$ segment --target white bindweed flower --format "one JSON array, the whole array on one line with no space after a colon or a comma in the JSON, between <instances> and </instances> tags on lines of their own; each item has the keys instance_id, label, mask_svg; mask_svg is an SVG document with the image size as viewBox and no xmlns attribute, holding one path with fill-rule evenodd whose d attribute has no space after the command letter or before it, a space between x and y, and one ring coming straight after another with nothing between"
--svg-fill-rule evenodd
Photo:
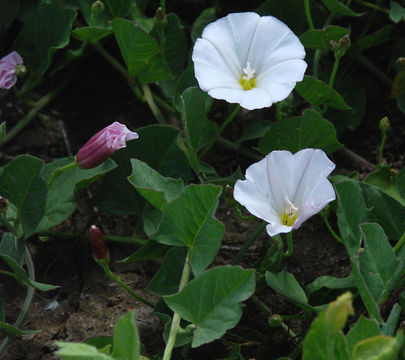
<instances>
[{"instance_id":1,"label":"white bindweed flower","mask_svg":"<svg viewBox=\"0 0 405 360\"><path fill-rule=\"evenodd\" d=\"M335 164L331 162L323 151L318 149L304 149L292 155L289 151L273 151L260 161L251 165L246 171L246 180L236 182L234 190L234 198L248 209L250 213L268 222L266 229L269 235L273 236L280 233L287 233L294 229L299 228L304 221L324 208L327 204L335 199L335 191L327 176L335 169Z\"/></svg>"},{"instance_id":2,"label":"white bindweed flower","mask_svg":"<svg viewBox=\"0 0 405 360\"><path fill-rule=\"evenodd\" d=\"M198 38L194 46L192 57L194 64L195 72L200 88L214 98L226 100L231 103L238 103L243 107L250 110L271 106L275 102L285 99L291 92L297 82L302 80L307 64L303 59L305 55L305 50L299 39L284 23L272 16L260 16L252 11L243 13L232 13L206 26L203 31L202 38Z\"/></svg>"}]
</instances>

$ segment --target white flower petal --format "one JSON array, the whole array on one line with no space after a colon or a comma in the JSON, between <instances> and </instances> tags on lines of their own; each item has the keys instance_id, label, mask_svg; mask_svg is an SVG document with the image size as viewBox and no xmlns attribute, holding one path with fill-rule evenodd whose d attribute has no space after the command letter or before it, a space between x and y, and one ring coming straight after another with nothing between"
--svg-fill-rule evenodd
<instances>
[{"instance_id":1,"label":"white flower petal","mask_svg":"<svg viewBox=\"0 0 405 360\"><path fill-rule=\"evenodd\" d=\"M266 230L268 234L272 237L278 234L283 233L287 233L291 231L292 231L293 227L288 226L275 222L271 222L266 226Z\"/></svg>"},{"instance_id":2,"label":"white flower petal","mask_svg":"<svg viewBox=\"0 0 405 360\"><path fill-rule=\"evenodd\" d=\"M283 43L285 38L290 34L296 37L288 27L288 26L276 18L271 16L261 17L254 36L248 56L247 60L258 73L260 73L268 67L267 60L274 51ZM299 58L296 56L292 58Z\"/></svg>"},{"instance_id":3,"label":"white flower petal","mask_svg":"<svg viewBox=\"0 0 405 360\"><path fill-rule=\"evenodd\" d=\"M195 70L195 75L198 81L200 88L204 91L208 91L214 88L222 87L229 88L241 89L239 82L235 77L228 65L217 50L209 41L199 38L196 42L193 51L192 58L194 62Z\"/></svg>"},{"instance_id":4,"label":"white flower petal","mask_svg":"<svg viewBox=\"0 0 405 360\"><path fill-rule=\"evenodd\" d=\"M215 88L208 91L208 94L213 98L225 100L230 103L240 103L242 98L243 93L243 89L225 88L220 87L222 88Z\"/></svg>"},{"instance_id":5,"label":"white flower petal","mask_svg":"<svg viewBox=\"0 0 405 360\"><path fill-rule=\"evenodd\" d=\"M269 182L267 174L267 168L266 159L264 159L250 166L246 171L246 181L238 180L235 185L234 190L234 197L237 201L248 209L250 213L268 222L276 221L279 217L274 207L273 208L274 202L271 201L271 196Z\"/></svg>"},{"instance_id":6,"label":"white flower petal","mask_svg":"<svg viewBox=\"0 0 405 360\"><path fill-rule=\"evenodd\" d=\"M260 74L257 79L257 87L266 91L275 103L277 102L286 99L295 86L297 81L302 81L307 65L303 60L289 60L278 64Z\"/></svg>"},{"instance_id":7,"label":"white flower petal","mask_svg":"<svg viewBox=\"0 0 405 360\"><path fill-rule=\"evenodd\" d=\"M266 91L263 90L257 87L247 91L242 91L242 97L240 103L241 106L249 110L257 109L271 106L272 102L272 100Z\"/></svg>"},{"instance_id":8,"label":"white flower petal","mask_svg":"<svg viewBox=\"0 0 405 360\"><path fill-rule=\"evenodd\" d=\"M293 227L298 228L304 221L324 208L327 204L335 199L335 192L332 185L326 177L335 169L335 164L331 162L323 151L318 149L304 149L294 155L294 159L297 176L296 179L296 193L294 197L294 201L300 208L300 213L298 218Z\"/></svg>"}]
</instances>

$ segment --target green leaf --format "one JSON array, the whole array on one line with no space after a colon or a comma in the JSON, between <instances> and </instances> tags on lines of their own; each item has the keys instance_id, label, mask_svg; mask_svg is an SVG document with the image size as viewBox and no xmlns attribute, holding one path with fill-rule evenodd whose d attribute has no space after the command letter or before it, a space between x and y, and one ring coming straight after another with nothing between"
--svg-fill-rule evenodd
<instances>
[{"instance_id":1,"label":"green leaf","mask_svg":"<svg viewBox=\"0 0 405 360\"><path fill-rule=\"evenodd\" d=\"M208 119L206 115L208 110L207 103L207 99L208 95L195 86L186 90L181 97L182 105L182 109L181 113L185 136L188 149L188 155L190 164L196 172L200 172L200 165L197 154L200 149L209 144L216 131L216 125Z\"/></svg>"},{"instance_id":2,"label":"green leaf","mask_svg":"<svg viewBox=\"0 0 405 360\"><path fill-rule=\"evenodd\" d=\"M89 27L83 27L75 28L72 32L72 36L84 42L96 43L100 40L112 34L112 30L101 27L91 26L87 26Z\"/></svg>"},{"instance_id":3,"label":"green leaf","mask_svg":"<svg viewBox=\"0 0 405 360\"><path fill-rule=\"evenodd\" d=\"M83 341L83 343L96 347L100 352L109 355L111 352L113 341L112 337L108 336L96 336L88 338L87 339Z\"/></svg>"},{"instance_id":4,"label":"green leaf","mask_svg":"<svg viewBox=\"0 0 405 360\"><path fill-rule=\"evenodd\" d=\"M171 70L174 75L179 75L184 69L187 53L187 40L183 25L177 15L173 14L167 14L167 24L164 29L164 36L163 51L167 62Z\"/></svg>"},{"instance_id":5,"label":"green leaf","mask_svg":"<svg viewBox=\"0 0 405 360\"><path fill-rule=\"evenodd\" d=\"M401 306L397 303L395 303L386 322L383 324L381 332L382 332L382 335L391 336L393 336L400 316L401 314Z\"/></svg>"},{"instance_id":6,"label":"green leaf","mask_svg":"<svg viewBox=\"0 0 405 360\"><path fill-rule=\"evenodd\" d=\"M311 76L305 75L303 81L297 83L295 88L300 95L309 103L316 109L321 105L343 110L349 110L351 109L345 102L343 98L337 91L327 84Z\"/></svg>"},{"instance_id":7,"label":"green leaf","mask_svg":"<svg viewBox=\"0 0 405 360\"><path fill-rule=\"evenodd\" d=\"M324 4L335 17L338 18L345 16L350 16L357 17L363 15L361 14L356 13L340 1L338 0L321 0Z\"/></svg>"},{"instance_id":8,"label":"green leaf","mask_svg":"<svg viewBox=\"0 0 405 360\"><path fill-rule=\"evenodd\" d=\"M146 244L134 253L126 258L117 262L133 262L143 260L151 260L162 259L165 255L170 247L165 245L160 244L150 239Z\"/></svg>"},{"instance_id":9,"label":"green leaf","mask_svg":"<svg viewBox=\"0 0 405 360\"><path fill-rule=\"evenodd\" d=\"M123 58L127 66L130 76L137 77L141 83L148 83L160 81L166 79L170 76L170 71L166 63L161 55L161 51L158 44L154 38L153 38L136 23L123 19L116 18L112 22L112 27Z\"/></svg>"},{"instance_id":10,"label":"green leaf","mask_svg":"<svg viewBox=\"0 0 405 360\"><path fill-rule=\"evenodd\" d=\"M368 319L361 315L359 319L351 328L346 337L347 342L349 351L351 354L355 345L360 341L376 336L381 335L381 332L379 328L378 323L374 320Z\"/></svg>"},{"instance_id":11,"label":"green leaf","mask_svg":"<svg viewBox=\"0 0 405 360\"><path fill-rule=\"evenodd\" d=\"M311 307L308 303L308 299L303 289L299 283L298 283L293 274L289 273L284 269L280 272L276 273L266 272L265 276L267 284L272 288L279 294L285 297L289 300L301 307L307 309L311 309Z\"/></svg>"},{"instance_id":12,"label":"green leaf","mask_svg":"<svg viewBox=\"0 0 405 360\"><path fill-rule=\"evenodd\" d=\"M21 88L21 92L26 92L31 89L40 82L45 72L51 64L54 55L57 49L62 49L68 45L73 22L76 17L76 12L71 9L62 7L53 1L49 3L42 2L32 11L31 16L24 24L15 41L15 48L24 59L24 63L28 69L28 77Z\"/></svg>"},{"instance_id":13,"label":"green leaf","mask_svg":"<svg viewBox=\"0 0 405 360\"><path fill-rule=\"evenodd\" d=\"M22 330L18 328L13 325L0 321L0 329L5 331L7 334L12 335L27 335L39 333L42 331L40 330Z\"/></svg>"},{"instance_id":14,"label":"green leaf","mask_svg":"<svg viewBox=\"0 0 405 360\"><path fill-rule=\"evenodd\" d=\"M305 110L302 117L283 119L283 121L273 123L268 131L259 142L259 151L263 154L267 154L274 150L288 150L294 153L304 148L316 148L324 150L327 153L331 153L343 147L338 141L336 137L336 131L333 125L316 112L312 110Z\"/></svg>"},{"instance_id":15,"label":"green leaf","mask_svg":"<svg viewBox=\"0 0 405 360\"><path fill-rule=\"evenodd\" d=\"M72 343L54 342L60 348L54 353L58 356L63 360L118 360L108 355L101 353L96 347L82 343Z\"/></svg>"},{"instance_id":16,"label":"green leaf","mask_svg":"<svg viewBox=\"0 0 405 360\"><path fill-rule=\"evenodd\" d=\"M138 129L139 139L127 142L127 147L116 152L112 158L118 165L116 169L104 177L101 189L95 197L95 204L105 211L117 214L142 214L146 203L144 199L127 179L132 174L132 169L130 159L134 157L146 163L152 168L159 172L163 176L176 178L180 177L186 182L190 180L191 173L186 156L180 149L178 145L180 131L176 128L164 125L152 125Z\"/></svg>"},{"instance_id":17,"label":"green leaf","mask_svg":"<svg viewBox=\"0 0 405 360\"><path fill-rule=\"evenodd\" d=\"M392 0L390 1L390 5L389 18L395 23L399 23L404 17L405 19L405 8L401 6L398 2Z\"/></svg>"},{"instance_id":18,"label":"green leaf","mask_svg":"<svg viewBox=\"0 0 405 360\"><path fill-rule=\"evenodd\" d=\"M393 169L387 167L383 167L367 175L363 182L381 188L384 192L392 197L404 206L405 206L405 198L401 194L401 188L405 188L405 176L398 176L398 173Z\"/></svg>"},{"instance_id":19,"label":"green leaf","mask_svg":"<svg viewBox=\"0 0 405 360\"><path fill-rule=\"evenodd\" d=\"M131 6L133 6L133 1L131 0L105 0L105 2L110 13L111 13L112 17L125 17L129 15Z\"/></svg>"},{"instance_id":20,"label":"green leaf","mask_svg":"<svg viewBox=\"0 0 405 360\"><path fill-rule=\"evenodd\" d=\"M356 286L352 275L342 278L338 278L330 276L321 276L316 279L312 282L306 286L306 292L312 293L319 290L323 287L330 289L342 289L355 288Z\"/></svg>"},{"instance_id":21,"label":"green leaf","mask_svg":"<svg viewBox=\"0 0 405 360\"><path fill-rule=\"evenodd\" d=\"M140 341L138 331L136 324L136 313L134 309L120 318L117 322L114 328L113 345L113 349L112 356L114 359L125 360L135 360L139 359L140 355Z\"/></svg>"},{"instance_id":22,"label":"green leaf","mask_svg":"<svg viewBox=\"0 0 405 360\"><path fill-rule=\"evenodd\" d=\"M46 291L53 290L57 288L59 288L59 286L55 286L53 285L36 282L29 279L23 267L20 265L8 255L0 255L6 262L10 267L18 280L22 282L25 285L30 285L35 288L41 291Z\"/></svg>"},{"instance_id":23,"label":"green leaf","mask_svg":"<svg viewBox=\"0 0 405 360\"><path fill-rule=\"evenodd\" d=\"M47 231L52 227L61 223L71 215L77 206L77 200L76 191L90 184L106 173L114 169L117 165L110 159L107 160L95 168L86 170L75 167L68 169L55 178L48 190L45 212L39 225L37 231ZM42 177L44 181L48 182L54 170L70 163L75 160L70 156L69 158L62 158L46 164Z\"/></svg>"},{"instance_id":24,"label":"green leaf","mask_svg":"<svg viewBox=\"0 0 405 360\"><path fill-rule=\"evenodd\" d=\"M405 91L401 93L400 93L397 98L397 106L400 111L405 114Z\"/></svg>"},{"instance_id":25,"label":"green leaf","mask_svg":"<svg viewBox=\"0 0 405 360\"><path fill-rule=\"evenodd\" d=\"M303 342L303 360L332 360L349 359L349 355L346 342L341 331L346 323L348 315L354 314L351 302L352 294L346 293L337 298L334 302L330 303L326 311L319 314L312 324Z\"/></svg>"},{"instance_id":26,"label":"green leaf","mask_svg":"<svg viewBox=\"0 0 405 360\"><path fill-rule=\"evenodd\" d=\"M6 134L6 122L2 122L1 124L0 122L0 143L5 138Z\"/></svg>"},{"instance_id":27,"label":"green leaf","mask_svg":"<svg viewBox=\"0 0 405 360\"><path fill-rule=\"evenodd\" d=\"M300 39L305 48L320 49L325 51L329 51L330 45L330 41L334 40L334 41L338 42L342 37L346 35L350 35L350 30L342 27L331 25L327 25L324 29L320 30L316 29L309 30L300 36Z\"/></svg>"},{"instance_id":28,"label":"green leaf","mask_svg":"<svg viewBox=\"0 0 405 360\"><path fill-rule=\"evenodd\" d=\"M403 268L400 264L383 230L380 225L373 223L360 224L360 228L362 235L365 249L360 255L360 269L369 289L377 303L381 303L385 301L389 295L390 291L395 287L401 275ZM383 263L380 259L384 259Z\"/></svg>"},{"instance_id":29,"label":"green leaf","mask_svg":"<svg viewBox=\"0 0 405 360\"><path fill-rule=\"evenodd\" d=\"M8 200L16 206L17 210L17 217L20 221L22 225L25 237L29 236L35 232L45 212L45 204L47 196L47 187L45 182L41 179L41 175L44 165L42 160L26 155L22 155L13 159L4 169L0 177L0 195Z\"/></svg>"},{"instance_id":30,"label":"green leaf","mask_svg":"<svg viewBox=\"0 0 405 360\"><path fill-rule=\"evenodd\" d=\"M200 14L196 19L193 24L191 32L191 38L193 42L194 43L198 37L200 37L205 26L214 21L215 21L216 17L216 12L214 7L210 7L203 10Z\"/></svg>"},{"instance_id":31,"label":"green leaf","mask_svg":"<svg viewBox=\"0 0 405 360\"><path fill-rule=\"evenodd\" d=\"M198 83L194 73L194 67L192 61L188 66L178 78L175 84L173 103L177 111L181 112L183 109L183 101L182 96L186 89L198 86Z\"/></svg>"},{"instance_id":32,"label":"green leaf","mask_svg":"<svg viewBox=\"0 0 405 360\"><path fill-rule=\"evenodd\" d=\"M378 305L375 301L373 296L361 272L360 267L359 259L358 255L352 255L350 261L352 269L357 288L364 304L370 316L377 320L380 324L383 322Z\"/></svg>"},{"instance_id":33,"label":"green leaf","mask_svg":"<svg viewBox=\"0 0 405 360\"><path fill-rule=\"evenodd\" d=\"M239 320L242 314L242 309L241 302L247 299L253 294L255 286L255 279L254 270L245 270L239 267L225 266L221 266L208 270L193 280L178 294L164 297L165 302L174 311L180 314L182 318L192 323L196 326L194 333L192 346L196 347L220 338L227 330L235 326Z\"/></svg>"},{"instance_id":34,"label":"green leaf","mask_svg":"<svg viewBox=\"0 0 405 360\"><path fill-rule=\"evenodd\" d=\"M162 220L156 232L148 235L154 240L163 244L179 246L187 246L191 251L190 256L191 266L194 274L197 275L211 263L219 249L224 232L224 226L214 216L218 202L218 198L221 192L221 187L213 185L188 185L181 195L168 204L164 211Z\"/></svg>"},{"instance_id":35,"label":"green leaf","mask_svg":"<svg viewBox=\"0 0 405 360\"><path fill-rule=\"evenodd\" d=\"M0 245L0 255L7 255L11 257L17 264L22 265L24 260L25 250L25 242L22 238L20 241L14 234L10 233L4 233L1 240Z\"/></svg>"},{"instance_id":36,"label":"green leaf","mask_svg":"<svg viewBox=\"0 0 405 360\"><path fill-rule=\"evenodd\" d=\"M20 0L8 1L10 0L0 0L0 10L1 8L0 17L0 31L2 32L9 27L18 14L20 10Z\"/></svg>"},{"instance_id":37,"label":"green leaf","mask_svg":"<svg viewBox=\"0 0 405 360\"><path fill-rule=\"evenodd\" d=\"M377 336L363 340L356 344L353 350L352 360L396 360L399 351L403 343L404 337L403 332L398 332L396 337Z\"/></svg>"},{"instance_id":38,"label":"green leaf","mask_svg":"<svg viewBox=\"0 0 405 360\"><path fill-rule=\"evenodd\" d=\"M387 25L382 27L375 32L367 36L360 37L358 41L352 45L349 51L350 56L355 57L361 52L372 47L382 44L386 43L390 37L392 30L393 32L394 26L392 25Z\"/></svg>"},{"instance_id":39,"label":"green leaf","mask_svg":"<svg viewBox=\"0 0 405 360\"><path fill-rule=\"evenodd\" d=\"M255 139L259 139L263 137L269 130L271 127L271 123L267 120L266 120L259 118L255 118L257 119L252 119L243 130L242 134L241 134L235 142L235 143L240 144L241 144L246 141Z\"/></svg>"},{"instance_id":40,"label":"green leaf","mask_svg":"<svg viewBox=\"0 0 405 360\"><path fill-rule=\"evenodd\" d=\"M181 277L187 253L187 249L183 247L172 247L167 253L165 257L162 265L151 281L148 287L148 291L155 295L159 296L170 295L174 294L178 291Z\"/></svg>"},{"instance_id":41,"label":"green leaf","mask_svg":"<svg viewBox=\"0 0 405 360\"><path fill-rule=\"evenodd\" d=\"M145 163L139 160L131 159L131 163L133 171L131 176L128 177L128 179L145 199L161 211L164 211L168 203L177 198L184 189L184 184L182 179L176 179L161 176L160 174Z\"/></svg>"}]
</instances>

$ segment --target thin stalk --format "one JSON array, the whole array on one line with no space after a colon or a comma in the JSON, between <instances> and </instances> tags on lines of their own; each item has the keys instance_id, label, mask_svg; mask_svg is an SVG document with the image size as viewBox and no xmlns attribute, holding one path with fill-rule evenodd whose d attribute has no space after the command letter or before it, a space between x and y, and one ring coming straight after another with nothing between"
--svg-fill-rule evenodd
<instances>
[{"instance_id":1,"label":"thin stalk","mask_svg":"<svg viewBox=\"0 0 405 360\"><path fill-rule=\"evenodd\" d=\"M292 231L291 231L286 234L287 242L287 251L284 253L284 257L288 257L292 255L293 251L293 244L292 235Z\"/></svg>"},{"instance_id":2,"label":"thin stalk","mask_svg":"<svg viewBox=\"0 0 405 360\"><path fill-rule=\"evenodd\" d=\"M100 262L98 262L103 269L107 276L113 281L123 288L128 293L133 297L144 304L152 308L154 308L154 304L145 299L137 294L123 282L119 276L113 273L110 269L108 264L104 264Z\"/></svg>"},{"instance_id":3,"label":"thin stalk","mask_svg":"<svg viewBox=\"0 0 405 360\"><path fill-rule=\"evenodd\" d=\"M327 228L330 233L339 243L344 244L344 242L342 238L338 236L332 228L328 220L326 215L322 215L321 213L321 216Z\"/></svg>"},{"instance_id":4,"label":"thin stalk","mask_svg":"<svg viewBox=\"0 0 405 360\"><path fill-rule=\"evenodd\" d=\"M310 8L310 1L308 0L306 0L304 1L305 13L309 28L312 30L314 29L314 25L312 19Z\"/></svg>"},{"instance_id":5,"label":"thin stalk","mask_svg":"<svg viewBox=\"0 0 405 360\"><path fill-rule=\"evenodd\" d=\"M396 244L393 249L396 254L397 252L402 246L405 242L405 232L404 232L401 237Z\"/></svg>"},{"instance_id":6,"label":"thin stalk","mask_svg":"<svg viewBox=\"0 0 405 360\"><path fill-rule=\"evenodd\" d=\"M235 256L232 261L231 264L233 265L237 264L244 255L249 248L253 243L260 235L266 227L267 223L263 222L255 229L255 230L251 235L247 242L245 242L243 246Z\"/></svg>"},{"instance_id":7,"label":"thin stalk","mask_svg":"<svg viewBox=\"0 0 405 360\"><path fill-rule=\"evenodd\" d=\"M6 135L0 143L0 148L7 144L9 142L25 128L36 116L41 110L61 92L70 80L74 72L72 68L68 73L66 77L60 82L58 86L51 91L36 102L33 108L21 119L19 121Z\"/></svg>"},{"instance_id":8,"label":"thin stalk","mask_svg":"<svg viewBox=\"0 0 405 360\"><path fill-rule=\"evenodd\" d=\"M241 105L237 104L234 109L228 117L219 128L215 136L209 145L201 152L200 157L201 158L203 158L217 141L220 136L226 127L234 118L239 111L240 110L240 106Z\"/></svg>"},{"instance_id":9,"label":"thin stalk","mask_svg":"<svg viewBox=\"0 0 405 360\"><path fill-rule=\"evenodd\" d=\"M55 179L63 172L69 169L77 166L77 164L75 160L74 162L73 162L61 167L59 167L53 171L52 175L47 184L47 186L49 189Z\"/></svg>"},{"instance_id":10,"label":"thin stalk","mask_svg":"<svg viewBox=\"0 0 405 360\"><path fill-rule=\"evenodd\" d=\"M157 120L159 124L165 124L167 123L158 107L155 102L151 91L148 85L149 84L142 84L142 86L144 97L148 105Z\"/></svg>"},{"instance_id":11,"label":"thin stalk","mask_svg":"<svg viewBox=\"0 0 405 360\"><path fill-rule=\"evenodd\" d=\"M171 325L169 336L165 349L163 357L163 360L170 360L172 352L174 347L177 334L178 330L179 330L181 317L177 312L174 312ZM189 253L188 251L186 258L180 282L179 288L179 292L185 287L188 281L190 273L191 267Z\"/></svg>"},{"instance_id":12,"label":"thin stalk","mask_svg":"<svg viewBox=\"0 0 405 360\"><path fill-rule=\"evenodd\" d=\"M361 4L365 6L373 9L379 11L386 13L389 13L389 9L384 8L375 4L361 0L355 0L356 2Z\"/></svg>"},{"instance_id":13,"label":"thin stalk","mask_svg":"<svg viewBox=\"0 0 405 360\"><path fill-rule=\"evenodd\" d=\"M23 307L21 311L14 324L15 327L19 328L23 321L28 311L33 299L35 292L35 288L30 285L28 285L27 293ZM30 281L35 281L35 268L31 256L27 247L25 247L25 260L27 267L28 273L28 277ZM12 337L11 335L7 335L0 345L0 355L4 351L10 341Z\"/></svg>"},{"instance_id":14,"label":"thin stalk","mask_svg":"<svg viewBox=\"0 0 405 360\"><path fill-rule=\"evenodd\" d=\"M277 121L282 121L282 109L281 102L278 102L274 105L276 105L276 117Z\"/></svg>"},{"instance_id":15,"label":"thin stalk","mask_svg":"<svg viewBox=\"0 0 405 360\"><path fill-rule=\"evenodd\" d=\"M378 159L379 165L382 165L383 163L383 151L384 147L387 137L387 132L385 131L383 131L380 145L379 150L379 155Z\"/></svg>"},{"instance_id":16,"label":"thin stalk","mask_svg":"<svg viewBox=\"0 0 405 360\"><path fill-rule=\"evenodd\" d=\"M218 140L219 143L232 150L238 152L243 155L252 160L257 161L261 160L264 157L244 148L240 147L232 142L222 137L219 137Z\"/></svg>"},{"instance_id":17,"label":"thin stalk","mask_svg":"<svg viewBox=\"0 0 405 360\"><path fill-rule=\"evenodd\" d=\"M331 74L329 82L329 86L332 87L333 87L336 76L340 61L340 56L335 56L335 60Z\"/></svg>"}]
</instances>

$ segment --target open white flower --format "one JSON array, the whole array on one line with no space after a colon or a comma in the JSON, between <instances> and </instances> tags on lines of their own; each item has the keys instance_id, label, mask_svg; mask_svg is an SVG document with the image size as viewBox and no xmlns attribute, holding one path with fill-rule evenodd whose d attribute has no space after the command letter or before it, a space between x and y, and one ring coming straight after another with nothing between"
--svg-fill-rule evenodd
<instances>
[{"instance_id":1,"label":"open white flower","mask_svg":"<svg viewBox=\"0 0 405 360\"><path fill-rule=\"evenodd\" d=\"M304 221L324 208L327 204L335 199L335 192L327 177L335 168L335 164L331 162L323 151L318 149L304 149L292 155L289 151L273 151L260 161L251 165L246 171L246 181L238 180L235 185L234 192L235 199L247 208L249 212L269 223L266 228L270 237L280 233L287 233L294 229L299 228Z\"/></svg>"},{"instance_id":2,"label":"open white flower","mask_svg":"<svg viewBox=\"0 0 405 360\"><path fill-rule=\"evenodd\" d=\"M295 87L296 82L301 81L307 66L304 60L305 50L299 39L284 23L272 16L260 16L252 11L243 13L232 13L206 26L203 31L202 38L198 38L194 46L192 57L194 64L195 72L200 88L214 98L226 100L231 103L238 103L243 107L250 110L271 106L275 102L285 99Z\"/></svg>"}]
</instances>

